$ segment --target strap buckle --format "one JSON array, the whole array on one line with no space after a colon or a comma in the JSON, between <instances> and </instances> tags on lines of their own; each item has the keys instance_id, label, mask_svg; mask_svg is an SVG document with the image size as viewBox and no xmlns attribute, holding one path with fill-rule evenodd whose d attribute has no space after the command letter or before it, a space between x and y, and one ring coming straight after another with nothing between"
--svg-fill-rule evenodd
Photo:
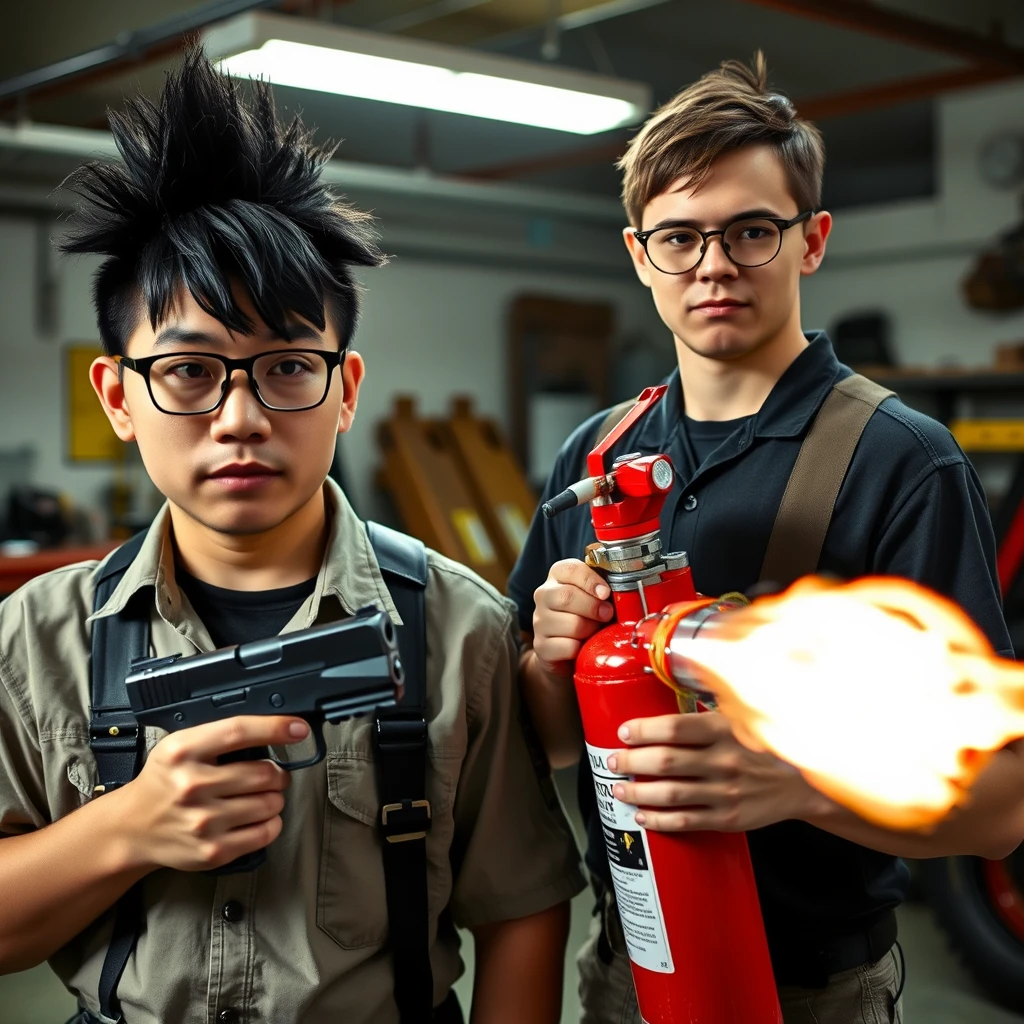
<instances>
[{"instance_id":1,"label":"strap buckle","mask_svg":"<svg viewBox=\"0 0 1024 1024\"><path fill-rule=\"evenodd\" d=\"M381 821L385 838L388 843L397 843L420 839L424 839L432 824L432 812L430 802L425 799L412 801L408 800L383 805L381 812Z\"/></svg>"}]
</instances>

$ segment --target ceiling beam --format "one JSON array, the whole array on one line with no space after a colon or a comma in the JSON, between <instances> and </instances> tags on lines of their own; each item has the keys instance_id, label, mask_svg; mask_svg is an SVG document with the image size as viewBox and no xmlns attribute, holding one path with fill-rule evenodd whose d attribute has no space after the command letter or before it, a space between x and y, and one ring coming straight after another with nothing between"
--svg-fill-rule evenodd
<instances>
[{"instance_id":1,"label":"ceiling beam","mask_svg":"<svg viewBox=\"0 0 1024 1024\"><path fill-rule=\"evenodd\" d=\"M908 78L806 98L795 105L801 117L815 121L889 107L930 98L946 92L956 91L1015 77L1015 73L1005 68L990 65L970 67Z\"/></svg>"},{"instance_id":2,"label":"ceiling beam","mask_svg":"<svg viewBox=\"0 0 1024 1024\"><path fill-rule=\"evenodd\" d=\"M1014 72L1002 67L973 67L913 77L809 97L793 102L801 118L814 121L860 113L926 99L940 94L988 84L1017 76ZM599 145L582 147L560 153L519 161L486 166L463 172L460 176L476 180L506 180L601 163L614 164L624 153L627 145L623 140Z\"/></svg>"},{"instance_id":3,"label":"ceiling beam","mask_svg":"<svg viewBox=\"0 0 1024 1024\"><path fill-rule=\"evenodd\" d=\"M85 52L0 82L0 110L27 102L29 97L51 97L79 89L85 84L92 84L178 51L188 37L207 26L245 12L267 7L295 13L308 9L313 0L214 0L202 7L185 12L150 26L123 34L113 41ZM337 4L346 0L331 0Z\"/></svg>"},{"instance_id":4,"label":"ceiling beam","mask_svg":"<svg viewBox=\"0 0 1024 1024\"><path fill-rule=\"evenodd\" d=\"M954 28L877 5L869 0L741 0L745 2L800 17L820 21L833 26L850 29L922 49L929 49L983 64L994 64L1024 73L1024 50L1009 45L997 38L983 36L967 30Z\"/></svg>"}]
</instances>

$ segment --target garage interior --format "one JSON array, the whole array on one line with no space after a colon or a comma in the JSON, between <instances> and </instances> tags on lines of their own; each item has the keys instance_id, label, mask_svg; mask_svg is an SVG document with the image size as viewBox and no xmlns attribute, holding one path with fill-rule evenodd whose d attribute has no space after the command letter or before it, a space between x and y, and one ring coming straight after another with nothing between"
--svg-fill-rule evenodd
<instances>
[{"instance_id":1,"label":"garage interior","mask_svg":"<svg viewBox=\"0 0 1024 1024\"><path fill-rule=\"evenodd\" d=\"M359 514L407 530L503 587L558 447L576 423L662 379L676 363L673 344L623 250L618 159L647 113L724 60L766 53L773 85L822 129L827 153L823 204L836 218L824 267L802 285L803 326L827 328L841 357L949 427L978 470L993 513L1006 614L1018 656L1024 649L1024 6L1019 0L509 0L146 0L40 0L4 7L0 37L0 580L0 597L37 573L79 558L100 556L150 522L161 501L136 455L117 444L83 380L99 344L89 292L95 261L56 255L68 202L58 186L82 159L116 156L104 113L136 88L155 96L187 39L248 16L290 19L301 33L354 29L390 44L439 44L475 58L516 59L540 70L627 82L645 96L646 109L630 123L586 134L272 83L281 113L299 113L320 139L339 142L326 179L356 205L373 211L389 267L363 276L364 310L356 344L368 367L356 426L340 441L334 471ZM905 1020L930 1024L1001 1024L1024 1020L1024 853L991 868L971 858L914 865L914 897L899 913L906 959ZM70 1017L75 1003L45 965L0 979L0 1021L19 1024ZM592 901L586 892L575 899L562 1020L579 1019L572 957L588 930ZM480 524L459 529L444 522L454 505L478 509ZM568 813L575 807L573 774L561 771L557 781ZM435 484L415 493L408 467L419 462ZM495 494L514 523L496 521L485 506ZM468 1007L471 968L458 989Z\"/></svg>"}]
</instances>

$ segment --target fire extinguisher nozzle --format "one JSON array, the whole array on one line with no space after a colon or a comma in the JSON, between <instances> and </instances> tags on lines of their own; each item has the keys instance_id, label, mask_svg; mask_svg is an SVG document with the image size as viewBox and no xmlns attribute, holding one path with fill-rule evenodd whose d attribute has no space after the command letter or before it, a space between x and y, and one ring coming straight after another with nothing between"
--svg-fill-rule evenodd
<instances>
[{"instance_id":1,"label":"fire extinguisher nozzle","mask_svg":"<svg viewBox=\"0 0 1024 1024\"><path fill-rule=\"evenodd\" d=\"M565 490L542 505L542 510L545 517L550 519L559 513L565 511L570 508L576 507L579 503L579 499L576 493L571 488Z\"/></svg>"}]
</instances>

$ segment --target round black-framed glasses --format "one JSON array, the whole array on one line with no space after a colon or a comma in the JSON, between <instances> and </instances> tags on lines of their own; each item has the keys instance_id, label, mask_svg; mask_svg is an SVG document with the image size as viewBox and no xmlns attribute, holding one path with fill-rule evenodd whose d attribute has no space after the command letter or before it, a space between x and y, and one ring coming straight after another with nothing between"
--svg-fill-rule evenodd
<instances>
[{"instance_id":1,"label":"round black-framed glasses","mask_svg":"<svg viewBox=\"0 0 1024 1024\"><path fill-rule=\"evenodd\" d=\"M343 366L346 351L289 348L265 352L239 359L208 352L177 352L140 358L115 356L119 364L143 376L153 405L167 415L199 415L211 413L223 404L235 369L245 373L251 391L263 408L278 412L299 412L318 407L327 399L335 366Z\"/></svg>"},{"instance_id":2,"label":"round black-framed glasses","mask_svg":"<svg viewBox=\"0 0 1024 1024\"><path fill-rule=\"evenodd\" d=\"M651 266L663 273L676 275L690 272L700 265L707 251L708 240L716 235L720 237L724 253L734 265L748 269L763 266L775 259L781 249L784 231L807 220L814 215L815 210L806 210L790 219L771 217L741 217L729 222L724 228L704 232L688 224L663 225L645 230L636 230L632 233L643 246Z\"/></svg>"}]
</instances>

